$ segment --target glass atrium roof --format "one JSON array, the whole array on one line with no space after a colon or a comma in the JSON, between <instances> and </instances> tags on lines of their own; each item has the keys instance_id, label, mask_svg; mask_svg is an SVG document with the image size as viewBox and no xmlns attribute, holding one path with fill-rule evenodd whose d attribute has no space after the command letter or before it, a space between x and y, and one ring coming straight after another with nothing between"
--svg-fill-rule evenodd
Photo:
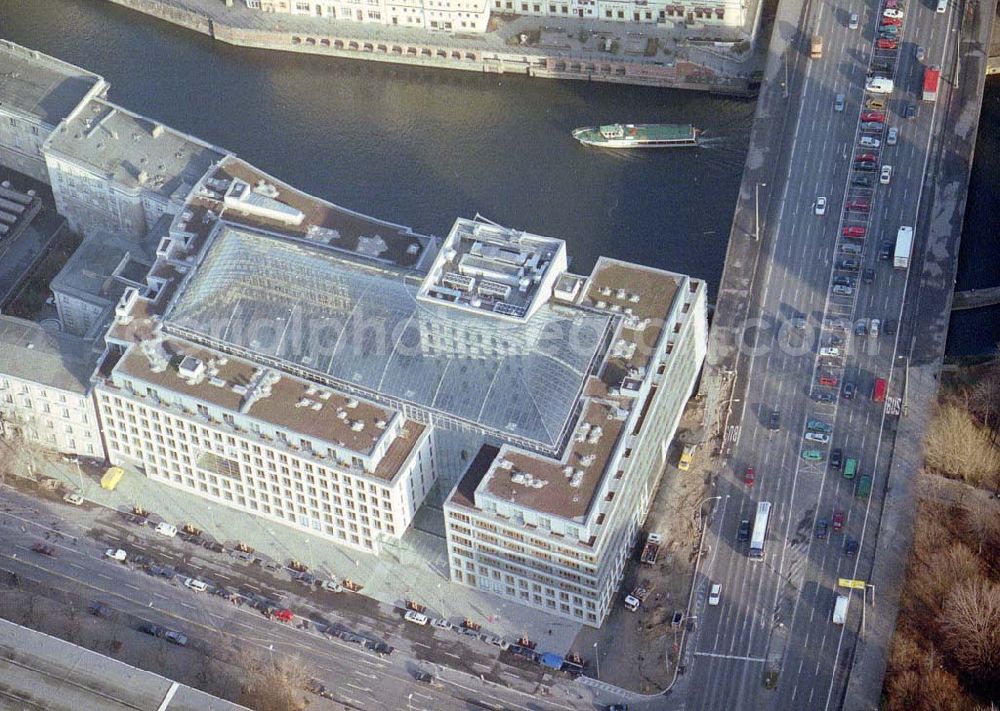
<instances>
[{"instance_id":1,"label":"glass atrium roof","mask_svg":"<svg viewBox=\"0 0 1000 711\"><path fill-rule=\"evenodd\" d=\"M529 440L545 450L557 448L609 327L609 316L549 302L524 324L518 324L416 301L420 277L352 262L319 248L228 227L222 229L167 314L165 328L211 346L274 358L297 369L305 369L359 389L377 402L403 401L459 425L469 425L508 439Z\"/></svg>"}]
</instances>

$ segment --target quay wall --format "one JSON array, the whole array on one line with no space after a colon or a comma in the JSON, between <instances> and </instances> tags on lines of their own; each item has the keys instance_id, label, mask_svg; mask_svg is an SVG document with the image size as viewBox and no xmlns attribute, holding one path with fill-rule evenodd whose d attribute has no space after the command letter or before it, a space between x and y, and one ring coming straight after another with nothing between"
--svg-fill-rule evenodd
<instances>
[{"instance_id":1,"label":"quay wall","mask_svg":"<svg viewBox=\"0 0 1000 711\"><path fill-rule=\"evenodd\" d=\"M669 62L655 62L619 57L588 57L553 54L534 48L526 50L512 46L508 49L478 48L448 44L447 38L429 35L427 41L362 38L343 33L304 32L260 29L229 24L177 5L168 0L107 0L113 3L201 33L231 45L262 49L298 52L361 60L497 74L516 74L539 78L566 79L674 88L737 96L752 96L747 80L722 77L699 65L681 60Z\"/></svg>"}]
</instances>

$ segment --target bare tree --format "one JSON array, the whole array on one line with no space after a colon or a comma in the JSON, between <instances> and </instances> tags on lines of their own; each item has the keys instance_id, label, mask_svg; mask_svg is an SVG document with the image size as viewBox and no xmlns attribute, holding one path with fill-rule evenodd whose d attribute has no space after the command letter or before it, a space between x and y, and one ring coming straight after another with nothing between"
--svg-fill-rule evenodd
<instances>
[{"instance_id":1,"label":"bare tree","mask_svg":"<svg viewBox=\"0 0 1000 711\"><path fill-rule=\"evenodd\" d=\"M976 541L978 547L977 554L982 557L984 546L991 546L996 544L1000 538L1000 511L995 503L991 500L978 497L972 497L964 513L963 522L968 532Z\"/></svg>"},{"instance_id":2,"label":"bare tree","mask_svg":"<svg viewBox=\"0 0 1000 711\"><path fill-rule=\"evenodd\" d=\"M1000 585L983 578L979 578L958 584L948 596L944 606L941 625L946 647L961 669L983 682L989 683L1000 681Z\"/></svg>"},{"instance_id":3,"label":"bare tree","mask_svg":"<svg viewBox=\"0 0 1000 711\"><path fill-rule=\"evenodd\" d=\"M997 434L1000 429L1000 389L1000 370L995 364L971 389L969 400L970 409L990 431L992 435L991 439L995 443Z\"/></svg>"},{"instance_id":4,"label":"bare tree","mask_svg":"<svg viewBox=\"0 0 1000 711\"><path fill-rule=\"evenodd\" d=\"M303 691L307 680L303 666L297 658L269 654L265 656L256 651L243 651L242 662L239 667L243 676L239 702L258 711L300 711L306 707Z\"/></svg>"},{"instance_id":5,"label":"bare tree","mask_svg":"<svg viewBox=\"0 0 1000 711\"><path fill-rule=\"evenodd\" d=\"M927 464L934 470L952 478L961 479L973 485L980 486L1000 471L1000 452L983 429L965 408L954 403L948 403L940 406L928 430L924 444Z\"/></svg>"}]
</instances>

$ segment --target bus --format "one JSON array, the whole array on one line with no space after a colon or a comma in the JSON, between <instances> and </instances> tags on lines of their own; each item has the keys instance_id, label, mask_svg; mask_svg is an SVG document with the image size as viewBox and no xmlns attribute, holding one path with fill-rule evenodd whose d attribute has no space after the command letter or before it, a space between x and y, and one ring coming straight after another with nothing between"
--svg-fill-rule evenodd
<instances>
[{"instance_id":1,"label":"bus","mask_svg":"<svg viewBox=\"0 0 1000 711\"><path fill-rule=\"evenodd\" d=\"M102 488L110 491L114 490L124 475L124 470L119 467L115 466L109 468L102 477L100 484Z\"/></svg>"},{"instance_id":2,"label":"bus","mask_svg":"<svg viewBox=\"0 0 1000 711\"><path fill-rule=\"evenodd\" d=\"M875 402L884 402L887 388L887 383L885 379L881 378L877 378L875 381L872 393L872 400Z\"/></svg>"},{"instance_id":3,"label":"bus","mask_svg":"<svg viewBox=\"0 0 1000 711\"><path fill-rule=\"evenodd\" d=\"M764 547L768 526L771 507L771 503L765 501L758 504L757 511L752 532L749 551L749 557L756 562L764 559Z\"/></svg>"}]
</instances>

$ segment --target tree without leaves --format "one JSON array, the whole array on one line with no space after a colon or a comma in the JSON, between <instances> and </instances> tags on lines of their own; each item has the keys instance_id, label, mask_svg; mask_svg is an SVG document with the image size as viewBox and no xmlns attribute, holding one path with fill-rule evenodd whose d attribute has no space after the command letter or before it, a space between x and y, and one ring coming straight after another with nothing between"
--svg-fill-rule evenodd
<instances>
[{"instance_id":1,"label":"tree without leaves","mask_svg":"<svg viewBox=\"0 0 1000 711\"><path fill-rule=\"evenodd\" d=\"M959 583L948 596L944 606L941 625L946 647L959 667L978 681L985 683L994 683L1000 680L1000 585L983 578L979 578Z\"/></svg>"},{"instance_id":2,"label":"tree without leaves","mask_svg":"<svg viewBox=\"0 0 1000 711\"><path fill-rule=\"evenodd\" d=\"M989 547L1000 543L1000 509L994 501L974 496L964 512L963 522L968 532L976 541L978 548L978 555L982 557L984 545Z\"/></svg>"},{"instance_id":3,"label":"tree without leaves","mask_svg":"<svg viewBox=\"0 0 1000 711\"><path fill-rule=\"evenodd\" d=\"M264 655L258 652L244 651L242 662L239 667L243 675L239 703L259 711L300 711L306 707L303 691L307 680L300 660L278 655Z\"/></svg>"},{"instance_id":4,"label":"tree without leaves","mask_svg":"<svg viewBox=\"0 0 1000 711\"><path fill-rule=\"evenodd\" d=\"M940 406L928 430L924 443L926 462L932 469L952 478L960 479L978 487L992 480L1000 469L1000 450L994 445L984 429L976 422L966 408L954 403L947 403Z\"/></svg>"}]
</instances>

